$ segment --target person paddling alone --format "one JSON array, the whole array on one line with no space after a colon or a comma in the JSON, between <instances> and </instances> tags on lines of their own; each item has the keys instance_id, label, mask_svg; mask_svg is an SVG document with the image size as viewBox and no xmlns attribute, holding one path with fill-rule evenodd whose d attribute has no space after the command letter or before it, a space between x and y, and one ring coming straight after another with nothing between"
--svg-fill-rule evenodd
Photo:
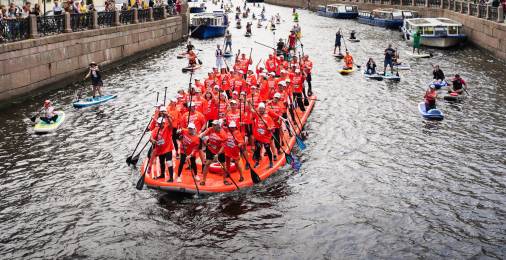
<instances>
[{"instance_id":1,"label":"person paddling alone","mask_svg":"<svg viewBox=\"0 0 506 260\"><path fill-rule=\"evenodd\" d=\"M341 34L341 29L339 29L336 34L335 40L335 44L334 53L335 55L336 53L337 48L339 48L339 53L341 56L341 39L343 36Z\"/></svg>"},{"instance_id":2,"label":"person paddling alone","mask_svg":"<svg viewBox=\"0 0 506 260\"><path fill-rule=\"evenodd\" d=\"M421 34L420 30L417 30L413 35L413 54L415 53L415 49L416 49L418 54L420 54L420 48Z\"/></svg>"},{"instance_id":3,"label":"person paddling alone","mask_svg":"<svg viewBox=\"0 0 506 260\"><path fill-rule=\"evenodd\" d=\"M45 100L44 103L43 107L41 110L41 112L43 116L40 117L40 121L41 120L48 124L51 124L51 121L56 122L58 118L58 115L54 112L54 108L51 101L49 100Z\"/></svg>"},{"instance_id":4,"label":"person paddling alone","mask_svg":"<svg viewBox=\"0 0 506 260\"><path fill-rule=\"evenodd\" d=\"M384 62L384 70L383 75L386 75L386 70L388 66L390 66L391 72L392 75L393 73L393 59L395 55L396 51L392 48L392 44L389 44L387 49L385 49L384 54L385 55Z\"/></svg>"},{"instance_id":5,"label":"person paddling alone","mask_svg":"<svg viewBox=\"0 0 506 260\"><path fill-rule=\"evenodd\" d=\"M464 92L463 91L467 88L467 85L465 81L461 78L459 74L456 74L454 78L453 80L452 78L451 86L449 90L449 92L455 92L460 95Z\"/></svg>"},{"instance_id":6,"label":"person paddling alone","mask_svg":"<svg viewBox=\"0 0 506 260\"><path fill-rule=\"evenodd\" d=\"M350 54L348 50L346 50L344 58L344 62L345 64L343 69L347 70L351 70L353 67L354 62L353 59L352 55Z\"/></svg>"},{"instance_id":7,"label":"person paddling alone","mask_svg":"<svg viewBox=\"0 0 506 260\"><path fill-rule=\"evenodd\" d=\"M95 62L91 62L89 65L89 71L87 75L86 74L85 79L90 78L91 78L93 90L93 98L95 98L98 91L99 96L102 96L101 88L103 85L101 73L99 69L97 64Z\"/></svg>"},{"instance_id":8,"label":"person paddling alone","mask_svg":"<svg viewBox=\"0 0 506 260\"><path fill-rule=\"evenodd\" d=\"M439 65L435 65L433 71L433 79L436 81L443 81L445 78L445 76L443 72L440 68Z\"/></svg>"},{"instance_id":9,"label":"person paddling alone","mask_svg":"<svg viewBox=\"0 0 506 260\"><path fill-rule=\"evenodd\" d=\"M435 109L436 107L436 103L437 93L434 85L432 84L431 84L425 93L424 97L425 99L425 104L426 112L427 112L432 109Z\"/></svg>"}]
</instances>

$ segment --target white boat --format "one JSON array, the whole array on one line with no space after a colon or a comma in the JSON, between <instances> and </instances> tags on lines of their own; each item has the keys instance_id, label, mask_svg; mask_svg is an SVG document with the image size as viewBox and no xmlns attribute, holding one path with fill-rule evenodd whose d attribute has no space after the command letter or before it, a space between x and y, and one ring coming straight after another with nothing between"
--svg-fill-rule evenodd
<instances>
[{"instance_id":1,"label":"white boat","mask_svg":"<svg viewBox=\"0 0 506 260\"><path fill-rule=\"evenodd\" d=\"M413 35L418 31L420 31L421 35L420 45L443 48L451 47L460 44L466 40L466 36L463 32L463 25L460 23L447 18L414 18L412 19L405 19L402 29L405 39L409 41L412 45L413 39Z\"/></svg>"}]
</instances>

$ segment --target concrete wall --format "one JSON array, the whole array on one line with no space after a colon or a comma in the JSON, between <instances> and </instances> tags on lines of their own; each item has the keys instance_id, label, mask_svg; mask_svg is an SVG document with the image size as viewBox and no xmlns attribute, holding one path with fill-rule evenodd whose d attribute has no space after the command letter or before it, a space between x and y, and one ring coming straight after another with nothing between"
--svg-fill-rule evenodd
<instances>
[{"instance_id":1,"label":"concrete wall","mask_svg":"<svg viewBox=\"0 0 506 260\"><path fill-rule=\"evenodd\" d=\"M414 6L398 6L364 3L353 1L319 0L310 0L308 6L308 0L265 0L266 3L291 7L309 8L312 10L316 10L319 5L323 5L337 3L344 3L357 5L360 10L371 10L377 8L387 8L391 7L401 9L405 9L417 11L424 17L446 17L458 21L464 25L464 31L467 35L469 40L477 46L489 51L496 57L506 61L506 24L487 20L465 14L453 12L453 11L441 8L433 8Z\"/></svg>"},{"instance_id":2,"label":"concrete wall","mask_svg":"<svg viewBox=\"0 0 506 260\"><path fill-rule=\"evenodd\" d=\"M106 65L151 50L156 47L180 41L183 37L182 16L177 16L157 21L69 33L11 43L0 45L0 102L16 97L48 85L60 84L82 78L90 62L94 61L102 65Z\"/></svg>"}]
</instances>

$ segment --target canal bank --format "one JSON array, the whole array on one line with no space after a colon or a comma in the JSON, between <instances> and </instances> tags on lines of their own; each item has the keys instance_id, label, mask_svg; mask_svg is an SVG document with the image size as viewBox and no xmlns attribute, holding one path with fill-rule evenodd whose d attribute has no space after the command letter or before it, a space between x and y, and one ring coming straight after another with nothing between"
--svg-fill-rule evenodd
<instances>
[{"instance_id":1,"label":"canal bank","mask_svg":"<svg viewBox=\"0 0 506 260\"><path fill-rule=\"evenodd\" d=\"M388 8L407 9L416 11L423 17L446 17L458 21L464 25L464 31L467 36L469 41L479 47L488 51L499 59L506 60L506 24L504 23L502 7L496 8L489 7L483 8L480 6L465 2L445 0L437 0L407 1L403 0L399 1L366 1L368 0L352 1L320 0L265 0L266 3L290 7L305 8L316 11L320 5L334 4L337 3L357 5L360 10L372 10L378 8ZM398 2L400 4L389 4Z\"/></svg>"},{"instance_id":2,"label":"canal bank","mask_svg":"<svg viewBox=\"0 0 506 260\"><path fill-rule=\"evenodd\" d=\"M90 62L95 61L104 69L111 67L150 53L161 48L173 46L184 39L189 16L185 5L182 10L182 14L170 16L164 8L162 12L155 12L151 9L130 11L130 17L120 17L121 13L117 12L110 24L100 28L96 13L91 15L92 25L82 30L71 25L70 13L63 15L61 32L54 35L40 37L36 28L41 28L37 24L40 20L27 18L30 23L30 39L0 45L0 101L2 106L8 105L12 101L51 89L62 87L70 83L81 80Z\"/></svg>"}]
</instances>

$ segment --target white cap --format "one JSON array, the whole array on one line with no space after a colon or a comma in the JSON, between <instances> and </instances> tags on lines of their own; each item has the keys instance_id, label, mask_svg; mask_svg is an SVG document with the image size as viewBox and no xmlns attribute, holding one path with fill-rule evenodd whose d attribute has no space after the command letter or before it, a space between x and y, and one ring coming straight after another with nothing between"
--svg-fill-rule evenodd
<instances>
[{"instance_id":1,"label":"white cap","mask_svg":"<svg viewBox=\"0 0 506 260\"><path fill-rule=\"evenodd\" d=\"M235 100L231 100L230 103L233 104L237 104L237 101Z\"/></svg>"},{"instance_id":2,"label":"white cap","mask_svg":"<svg viewBox=\"0 0 506 260\"><path fill-rule=\"evenodd\" d=\"M228 126L231 127L237 127L237 126L235 122L236 121L231 121Z\"/></svg>"},{"instance_id":3,"label":"white cap","mask_svg":"<svg viewBox=\"0 0 506 260\"><path fill-rule=\"evenodd\" d=\"M275 93L274 96L274 98L280 98L281 96L281 94L279 93Z\"/></svg>"},{"instance_id":4,"label":"white cap","mask_svg":"<svg viewBox=\"0 0 506 260\"><path fill-rule=\"evenodd\" d=\"M428 87L433 88L435 88L435 86L436 85L432 84Z\"/></svg>"},{"instance_id":5,"label":"white cap","mask_svg":"<svg viewBox=\"0 0 506 260\"><path fill-rule=\"evenodd\" d=\"M243 91L239 94L242 95L246 95L246 93L247 92Z\"/></svg>"},{"instance_id":6,"label":"white cap","mask_svg":"<svg viewBox=\"0 0 506 260\"><path fill-rule=\"evenodd\" d=\"M278 85L285 86L286 86L286 82L284 81L280 81L278 84Z\"/></svg>"},{"instance_id":7,"label":"white cap","mask_svg":"<svg viewBox=\"0 0 506 260\"><path fill-rule=\"evenodd\" d=\"M162 123L163 119L164 118L160 117L157 119L157 123L159 124Z\"/></svg>"},{"instance_id":8,"label":"white cap","mask_svg":"<svg viewBox=\"0 0 506 260\"><path fill-rule=\"evenodd\" d=\"M197 105L193 102L188 102L188 107L193 107Z\"/></svg>"},{"instance_id":9,"label":"white cap","mask_svg":"<svg viewBox=\"0 0 506 260\"><path fill-rule=\"evenodd\" d=\"M258 108L265 108L266 107L265 104L266 103L260 102L258 106Z\"/></svg>"},{"instance_id":10,"label":"white cap","mask_svg":"<svg viewBox=\"0 0 506 260\"><path fill-rule=\"evenodd\" d=\"M191 121L188 125L188 128L191 129L196 129L196 127L194 123L192 122Z\"/></svg>"},{"instance_id":11,"label":"white cap","mask_svg":"<svg viewBox=\"0 0 506 260\"><path fill-rule=\"evenodd\" d=\"M220 123L220 120L213 120L212 123L214 125L220 125L221 121Z\"/></svg>"},{"instance_id":12,"label":"white cap","mask_svg":"<svg viewBox=\"0 0 506 260\"><path fill-rule=\"evenodd\" d=\"M283 69L279 72L283 73L287 73L287 71Z\"/></svg>"},{"instance_id":13,"label":"white cap","mask_svg":"<svg viewBox=\"0 0 506 260\"><path fill-rule=\"evenodd\" d=\"M201 93L202 92L200 88L197 88L195 89L196 93Z\"/></svg>"},{"instance_id":14,"label":"white cap","mask_svg":"<svg viewBox=\"0 0 506 260\"><path fill-rule=\"evenodd\" d=\"M300 73L300 69L295 69L295 73Z\"/></svg>"},{"instance_id":15,"label":"white cap","mask_svg":"<svg viewBox=\"0 0 506 260\"><path fill-rule=\"evenodd\" d=\"M290 79L286 79L285 82L291 82L291 80Z\"/></svg>"},{"instance_id":16,"label":"white cap","mask_svg":"<svg viewBox=\"0 0 506 260\"><path fill-rule=\"evenodd\" d=\"M163 106L163 102L158 102L156 106L154 107L159 107ZM49 101L49 100L48 99L48 101Z\"/></svg>"},{"instance_id":17,"label":"white cap","mask_svg":"<svg viewBox=\"0 0 506 260\"><path fill-rule=\"evenodd\" d=\"M164 112L167 111L166 107L162 105L159 110L160 112Z\"/></svg>"},{"instance_id":18,"label":"white cap","mask_svg":"<svg viewBox=\"0 0 506 260\"><path fill-rule=\"evenodd\" d=\"M170 102L172 102L176 103L177 101L177 99L176 98L172 98L171 100L170 98Z\"/></svg>"},{"instance_id":19,"label":"white cap","mask_svg":"<svg viewBox=\"0 0 506 260\"><path fill-rule=\"evenodd\" d=\"M233 91L232 94L236 94L237 96L238 92L237 91Z\"/></svg>"},{"instance_id":20,"label":"white cap","mask_svg":"<svg viewBox=\"0 0 506 260\"><path fill-rule=\"evenodd\" d=\"M270 72L269 75L271 76L275 76L275 73L274 72Z\"/></svg>"},{"instance_id":21,"label":"white cap","mask_svg":"<svg viewBox=\"0 0 506 260\"><path fill-rule=\"evenodd\" d=\"M219 85L215 85L214 88L215 89L219 89L221 87Z\"/></svg>"}]
</instances>

